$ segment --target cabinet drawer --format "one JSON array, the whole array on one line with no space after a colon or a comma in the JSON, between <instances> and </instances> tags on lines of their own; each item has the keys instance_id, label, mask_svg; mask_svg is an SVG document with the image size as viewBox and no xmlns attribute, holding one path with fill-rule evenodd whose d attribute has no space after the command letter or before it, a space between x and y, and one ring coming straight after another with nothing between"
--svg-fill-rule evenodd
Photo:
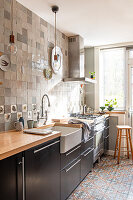
<instances>
[{"instance_id":1,"label":"cabinet drawer","mask_svg":"<svg viewBox=\"0 0 133 200\"><path fill-rule=\"evenodd\" d=\"M43 153L44 149L45 150L49 151L49 148L55 145L56 144L58 144L59 147L60 139L61 138L57 138L55 139L54 139L44 143L32 148L27 150L28 151L32 150L35 155L37 155Z\"/></svg>"},{"instance_id":2,"label":"cabinet drawer","mask_svg":"<svg viewBox=\"0 0 133 200\"><path fill-rule=\"evenodd\" d=\"M81 159L78 159L76 160L61 171L61 200L64 200L68 198L68 197L77 186L80 182L80 171Z\"/></svg>"},{"instance_id":3,"label":"cabinet drawer","mask_svg":"<svg viewBox=\"0 0 133 200\"><path fill-rule=\"evenodd\" d=\"M81 145L81 153L82 153L92 146L93 146L93 144L94 136L90 137L88 141L86 143L82 142Z\"/></svg>"},{"instance_id":4,"label":"cabinet drawer","mask_svg":"<svg viewBox=\"0 0 133 200\"><path fill-rule=\"evenodd\" d=\"M109 134L104 140L104 153L106 154L109 149Z\"/></svg>"},{"instance_id":5,"label":"cabinet drawer","mask_svg":"<svg viewBox=\"0 0 133 200\"><path fill-rule=\"evenodd\" d=\"M105 120L105 126L108 127L109 125L109 118L108 116Z\"/></svg>"},{"instance_id":6,"label":"cabinet drawer","mask_svg":"<svg viewBox=\"0 0 133 200\"><path fill-rule=\"evenodd\" d=\"M69 164L74 160L78 158L80 156L81 148L81 144L78 145L67 152L63 154L61 154L61 169L62 169Z\"/></svg>"},{"instance_id":7,"label":"cabinet drawer","mask_svg":"<svg viewBox=\"0 0 133 200\"><path fill-rule=\"evenodd\" d=\"M92 147L86 150L81 156L81 179L82 181L91 170L93 166L93 149L94 151L93 145Z\"/></svg>"}]
</instances>

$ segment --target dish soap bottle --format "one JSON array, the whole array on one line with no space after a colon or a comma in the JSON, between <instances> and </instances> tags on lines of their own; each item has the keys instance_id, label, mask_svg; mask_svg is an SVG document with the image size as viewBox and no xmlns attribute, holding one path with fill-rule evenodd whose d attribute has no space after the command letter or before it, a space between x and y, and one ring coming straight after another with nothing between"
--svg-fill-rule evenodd
<instances>
[{"instance_id":1,"label":"dish soap bottle","mask_svg":"<svg viewBox=\"0 0 133 200\"><path fill-rule=\"evenodd\" d=\"M23 126L24 129L24 119L25 118L21 117L19 118L19 122L22 122Z\"/></svg>"}]
</instances>

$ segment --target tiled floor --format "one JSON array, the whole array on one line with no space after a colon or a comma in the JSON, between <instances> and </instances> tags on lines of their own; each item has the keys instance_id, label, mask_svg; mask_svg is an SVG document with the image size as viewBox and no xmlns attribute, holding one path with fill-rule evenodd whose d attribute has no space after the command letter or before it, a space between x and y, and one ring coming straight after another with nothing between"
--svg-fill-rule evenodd
<instances>
[{"instance_id":1,"label":"tiled floor","mask_svg":"<svg viewBox=\"0 0 133 200\"><path fill-rule=\"evenodd\" d=\"M121 161L119 165L116 164L116 160L112 159L114 158L110 156L106 157L103 157L101 162L98 164L96 164L94 169L93 170L84 180L77 188L69 198L68 200L82 200L80 199L89 200L133 200L133 165L131 160L125 159L121 159Z\"/></svg>"}]
</instances>

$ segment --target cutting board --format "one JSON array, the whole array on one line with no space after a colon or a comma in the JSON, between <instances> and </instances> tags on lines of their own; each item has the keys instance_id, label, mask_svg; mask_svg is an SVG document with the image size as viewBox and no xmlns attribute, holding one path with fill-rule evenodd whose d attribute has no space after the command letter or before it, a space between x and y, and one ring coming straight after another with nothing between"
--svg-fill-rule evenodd
<instances>
[{"instance_id":1,"label":"cutting board","mask_svg":"<svg viewBox=\"0 0 133 200\"><path fill-rule=\"evenodd\" d=\"M24 130L23 132L29 134L33 134L42 135L46 135L52 133L52 130L40 129L26 129L28 130Z\"/></svg>"},{"instance_id":2,"label":"cutting board","mask_svg":"<svg viewBox=\"0 0 133 200\"><path fill-rule=\"evenodd\" d=\"M68 119L52 119L53 122L60 123L67 123L68 121Z\"/></svg>"}]
</instances>

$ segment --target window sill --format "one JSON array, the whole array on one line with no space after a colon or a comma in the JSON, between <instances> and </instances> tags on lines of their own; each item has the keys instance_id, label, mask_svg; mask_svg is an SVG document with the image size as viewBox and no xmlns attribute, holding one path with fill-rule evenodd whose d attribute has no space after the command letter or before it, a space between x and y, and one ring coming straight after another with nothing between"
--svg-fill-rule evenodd
<instances>
[{"instance_id":1,"label":"window sill","mask_svg":"<svg viewBox=\"0 0 133 200\"><path fill-rule=\"evenodd\" d=\"M126 114L126 111L106 111L106 114L112 114L110 113L115 114Z\"/></svg>"}]
</instances>

